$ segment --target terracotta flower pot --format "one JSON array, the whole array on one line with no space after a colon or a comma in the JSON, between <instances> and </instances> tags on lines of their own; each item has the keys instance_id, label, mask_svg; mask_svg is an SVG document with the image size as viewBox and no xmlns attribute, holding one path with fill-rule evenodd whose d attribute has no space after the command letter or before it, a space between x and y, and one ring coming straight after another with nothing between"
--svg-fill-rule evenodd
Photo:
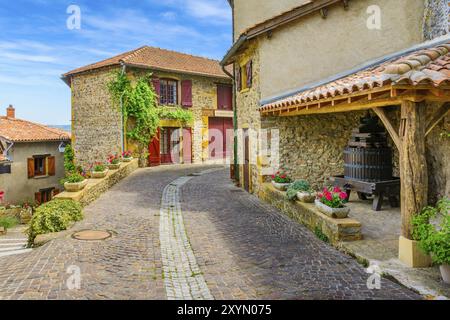
<instances>
[{"instance_id":1,"label":"terracotta flower pot","mask_svg":"<svg viewBox=\"0 0 450 320\"><path fill-rule=\"evenodd\" d=\"M122 163L117 163L119 164L108 164L108 168L111 170L118 170L120 168L121 164Z\"/></svg>"},{"instance_id":2,"label":"terracotta flower pot","mask_svg":"<svg viewBox=\"0 0 450 320\"><path fill-rule=\"evenodd\" d=\"M100 179L106 177L107 173L108 173L109 169L105 169L104 171L100 172L93 171L91 175L92 178L96 179Z\"/></svg>"},{"instance_id":3,"label":"terracotta flower pot","mask_svg":"<svg viewBox=\"0 0 450 320\"><path fill-rule=\"evenodd\" d=\"M81 182L76 183L72 183L66 182L64 185L65 190L68 192L76 192L80 191L84 189L88 183L88 180L86 179Z\"/></svg>"},{"instance_id":4,"label":"terracotta flower pot","mask_svg":"<svg viewBox=\"0 0 450 320\"><path fill-rule=\"evenodd\" d=\"M289 187L292 184L290 183L278 183L274 181L272 181L272 185L278 190L282 191L286 191Z\"/></svg>"},{"instance_id":5,"label":"terracotta flower pot","mask_svg":"<svg viewBox=\"0 0 450 320\"><path fill-rule=\"evenodd\" d=\"M445 283L450 284L450 265L446 264L440 266L440 270L442 278Z\"/></svg>"},{"instance_id":6,"label":"terracotta flower pot","mask_svg":"<svg viewBox=\"0 0 450 320\"><path fill-rule=\"evenodd\" d=\"M350 209L349 207L339 208L332 208L328 206L316 199L315 201L315 205L318 210L323 213L330 217L340 219L347 218L349 213L350 213Z\"/></svg>"},{"instance_id":7,"label":"terracotta flower pot","mask_svg":"<svg viewBox=\"0 0 450 320\"><path fill-rule=\"evenodd\" d=\"M125 162L131 162L133 159L133 157L128 157L130 158L122 158L122 161Z\"/></svg>"},{"instance_id":8,"label":"terracotta flower pot","mask_svg":"<svg viewBox=\"0 0 450 320\"><path fill-rule=\"evenodd\" d=\"M298 192L297 195L298 200L305 203L314 203L316 197L316 193L314 192L306 192L300 191L302 192Z\"/></svg>"}]
</instances>

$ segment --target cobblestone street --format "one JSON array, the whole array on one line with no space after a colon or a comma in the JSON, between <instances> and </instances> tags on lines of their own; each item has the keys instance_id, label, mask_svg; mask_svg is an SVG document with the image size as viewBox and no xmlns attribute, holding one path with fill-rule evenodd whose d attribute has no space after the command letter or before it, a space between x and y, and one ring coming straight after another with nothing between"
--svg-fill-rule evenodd
<instances>
[{"instance_id":1,"label":"cobblestone street","mask_svg":"<svg viewBox=\"0 0 450 320\"><path fill-rule=\"evenodd\" d=\"M67 235L23 255L0 258L0 299L420 299L418 295L386 279L381 279L381 290L369 290L366 285L369 274L354 260L317 239L313 233L290 220L252 196L235 187L228 178L229 171L214 167L191 165L140 169L117 185L85 209L85 219L74 226L73 232L88 229L113 231L113 237L104 241L94 242L78 241ZM81 277L80 288L69 290L67 283L73 275L73 266L79 269Z\"/></svg>"}]
</instances>

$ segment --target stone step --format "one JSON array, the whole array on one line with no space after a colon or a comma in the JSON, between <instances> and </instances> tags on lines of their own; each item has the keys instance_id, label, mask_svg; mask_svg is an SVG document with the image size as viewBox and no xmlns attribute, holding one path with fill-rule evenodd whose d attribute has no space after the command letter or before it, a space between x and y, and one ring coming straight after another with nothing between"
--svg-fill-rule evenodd
<instances>
[{"instance_id":1,"label":"stone step","mask_svg":"<svg viewBox=\"0 0 450 320\"><path fill-rule=\"evenodd\" d=\"M15 245L17 246L1 247L0 248L0 254L1 252L14 251L23 249L27 248L23 245Z\"/></svg>"},{"instance_id":2,"label":"stone step","mask_svg":"<svg viewBox=\"0 0 450 320\"><path fill-rule=\"evenodd\" d=\"M33 250L31 249L22 249L20 250L10 251L4 252L0 252L0 258L3 257L14 255L22 254L31 252Z\"/></svg>"}]
</instances>

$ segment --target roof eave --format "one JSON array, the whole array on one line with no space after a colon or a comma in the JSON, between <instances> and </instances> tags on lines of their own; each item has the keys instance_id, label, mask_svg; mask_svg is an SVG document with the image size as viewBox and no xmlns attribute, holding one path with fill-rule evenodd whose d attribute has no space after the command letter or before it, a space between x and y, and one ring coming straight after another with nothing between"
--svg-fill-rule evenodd
<instances>
[{"instance_id":1,"label":"roof eave","mask_svg":"<svg viewBox=\"0 0 450 320\"><path fill-rule=\"evenodd\" d=\"M223 66L229 65L229 64L233 63L232 59L234 58L239 50L242 46L248 39L246 35L241 35L239 38L228 51L220 63Z\"/></svg>"},{"instance_id":2,"label":"roof eave","mask_svg":"<svg viewBox=\"0 0 450 320\"><path fill-rule=\"evenodd\" d=\"M167 72L172 72L184 74L193 75L211 78L224 79L231 79L226 74L222 75L206 74L207 73L193 72L174 69L156 67L139 64L124 63L125 66L143 69L153 70Z\"/></svg>"}]
</instances>

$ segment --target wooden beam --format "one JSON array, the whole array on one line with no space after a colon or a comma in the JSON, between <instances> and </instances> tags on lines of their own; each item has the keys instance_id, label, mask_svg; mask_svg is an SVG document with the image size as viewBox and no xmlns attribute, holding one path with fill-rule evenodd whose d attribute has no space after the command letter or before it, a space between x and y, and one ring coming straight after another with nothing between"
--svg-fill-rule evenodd
<instances>
[{"instance_id":1,"label":"wooden beam","mask_svg":"<svg viewBox=\"0 0 450 320\"><path fill-rule=\"evenodd\" d=\"M428 172L425 151L426 108L425 103L417 103L405 100L402 104L401 109L401 130L399 135L401 140L400 159L401 201L402 237L412 240L412 220L413 216L421 211L427 205L428 195Z\"/></svg>"},{"instance_id":2,"label":"wooden beam","mask_svg":"<svg viewBox=\"0 0 450 320\"><path fill-rule=\"evenodd\" d=\"M382 108L373 108L372 110L375 112L382 122L390 135L398 150L400 151L401 147L401 144L399 136L397 132L399 131L394 128L394 127L392 123L387 116L385 112Z\"/></svg>"},{"instance_id":3,"label":"wooden beam","mask_svg":"<svg viewBox=\"0 0 450 320\"><path fill-rule=\"evenodd\" d=\"M448 103L445 103L440 107L435 112L431 118L431 119L427 124L425 136L428 136L434 128L447 114L450 109L450 103L446 102Z\"/></svg>"}]
</instances>

